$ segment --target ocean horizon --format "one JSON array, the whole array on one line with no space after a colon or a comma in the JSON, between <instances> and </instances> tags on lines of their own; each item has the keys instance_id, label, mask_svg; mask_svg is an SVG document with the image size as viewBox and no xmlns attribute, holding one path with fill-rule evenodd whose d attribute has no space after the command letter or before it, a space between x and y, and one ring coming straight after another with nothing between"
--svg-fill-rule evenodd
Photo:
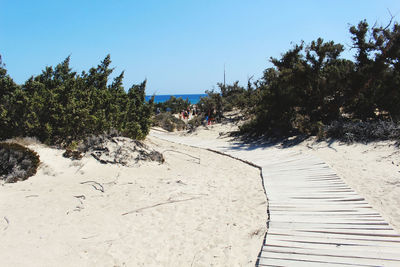
<instances>
[{"instance_id":1,"label":"ocean horizon","mask_svg":"<svg viewBox=\"0 0 400 267\"><path fill-rule=\"evenodd\" d=\"M208 95L206 94L173 94L169 95L155 95L154 103L162 103L170 99L171 96L173 96L177 98L181 97L184 100L188 99L188 101L192 104L197 104L200 100L201 97L204 97ZM146 101L149 101L153 95L148 95L145 97Z\"/></svg>"}]
</instances>

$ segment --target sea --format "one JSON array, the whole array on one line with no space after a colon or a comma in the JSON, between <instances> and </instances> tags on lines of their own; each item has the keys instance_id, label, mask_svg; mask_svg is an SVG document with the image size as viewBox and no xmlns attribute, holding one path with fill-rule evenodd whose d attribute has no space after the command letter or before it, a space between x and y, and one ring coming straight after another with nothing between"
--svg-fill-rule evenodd
<instances>
[{"instance_id":1,"label":"sea","mask_svg":"<svg viewBox=\"0 0 400 267\"><path fill-rule=\"evenodd\" d=\"M204 97L208 95L206 94L179 94L175 95L155 95L154 103L162 103L170 99L171 96L173 96L177 98L181 97L184 100L188 99L188 101L192 104L197 104L200 100L201 97ZM147 97L146 95L146 101L148 101L151 99L152 95L148 95Z\"/></svg>"}]
</instances>

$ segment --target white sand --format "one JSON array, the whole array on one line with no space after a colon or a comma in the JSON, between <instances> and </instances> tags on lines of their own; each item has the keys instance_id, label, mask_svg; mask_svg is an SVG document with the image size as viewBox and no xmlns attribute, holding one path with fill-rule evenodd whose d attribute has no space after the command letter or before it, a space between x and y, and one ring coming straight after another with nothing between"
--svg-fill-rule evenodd
<instances>
[{"instance_id":1,"label":"white sand","mask_svg":"<svg viewBox=\"0 0 400 267\"><path fill-rule=\"evenodd\" d=\"M0 186L0 266L254 266L266 229L266 201L258 170L236 160L204 150L173 144L150 137L148 143L164 153L166 160L165 164L147 163L140 167L129 168L116 165L104 165L89 156L79 161L72 161L61 156L63 151L37 145L29 146L39 153L42 164L37 174L26 181ZM88 181L94 181L102 185L104 192L94 189L100 186Z\"/></svg>"}]
</instances>

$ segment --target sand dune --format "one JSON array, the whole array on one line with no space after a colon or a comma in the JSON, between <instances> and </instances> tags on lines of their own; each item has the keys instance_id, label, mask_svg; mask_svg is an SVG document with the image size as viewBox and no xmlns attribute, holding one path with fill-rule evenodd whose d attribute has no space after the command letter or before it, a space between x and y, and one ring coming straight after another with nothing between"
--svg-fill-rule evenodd
<instances>
[{"instance_id":1,"label":"sand dune","mask_svg":"<svg viewBox=\"0 0 400 267\"><path fill-rule=\"evenodd\" d=\"M146 163L139 167L125 167L118 165L101 164L89 155L78 161L62 158L63 151L40 145L29 146L40 154L42 164L37 174L25 181L12 184L4 184L0 188L0 261L2 266L254 266L266 229L266 200L262 187L258 169L233 159L204 150L174 144L148 137L147 144L162 152L166 160L164 164Z\"/></svg>"}]
</instances>

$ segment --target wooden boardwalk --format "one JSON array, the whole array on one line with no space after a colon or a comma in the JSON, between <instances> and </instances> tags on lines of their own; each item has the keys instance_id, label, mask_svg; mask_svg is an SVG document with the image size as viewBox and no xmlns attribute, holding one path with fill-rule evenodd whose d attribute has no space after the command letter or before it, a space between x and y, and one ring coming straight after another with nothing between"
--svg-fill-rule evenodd
<instances>
[{"instance_id":1,"label":"wooden boardwalk","mask_svg":"<svg viewBox=\"0 0 400 267\"><path fill-rule=\"evenodd\" d=\"M257 266L400 266L400 236L368 203L341 180L329 166L317 158L307 155L288 151L284 149L256 147L248 147L222 140L204 140L193 137L182 137L170 134L152 131L150 135L169 141L218 151L240 159L254 163L262 168L263 181L269 205L268 231L257 261Z\"/></svg>"}]
</instances>

